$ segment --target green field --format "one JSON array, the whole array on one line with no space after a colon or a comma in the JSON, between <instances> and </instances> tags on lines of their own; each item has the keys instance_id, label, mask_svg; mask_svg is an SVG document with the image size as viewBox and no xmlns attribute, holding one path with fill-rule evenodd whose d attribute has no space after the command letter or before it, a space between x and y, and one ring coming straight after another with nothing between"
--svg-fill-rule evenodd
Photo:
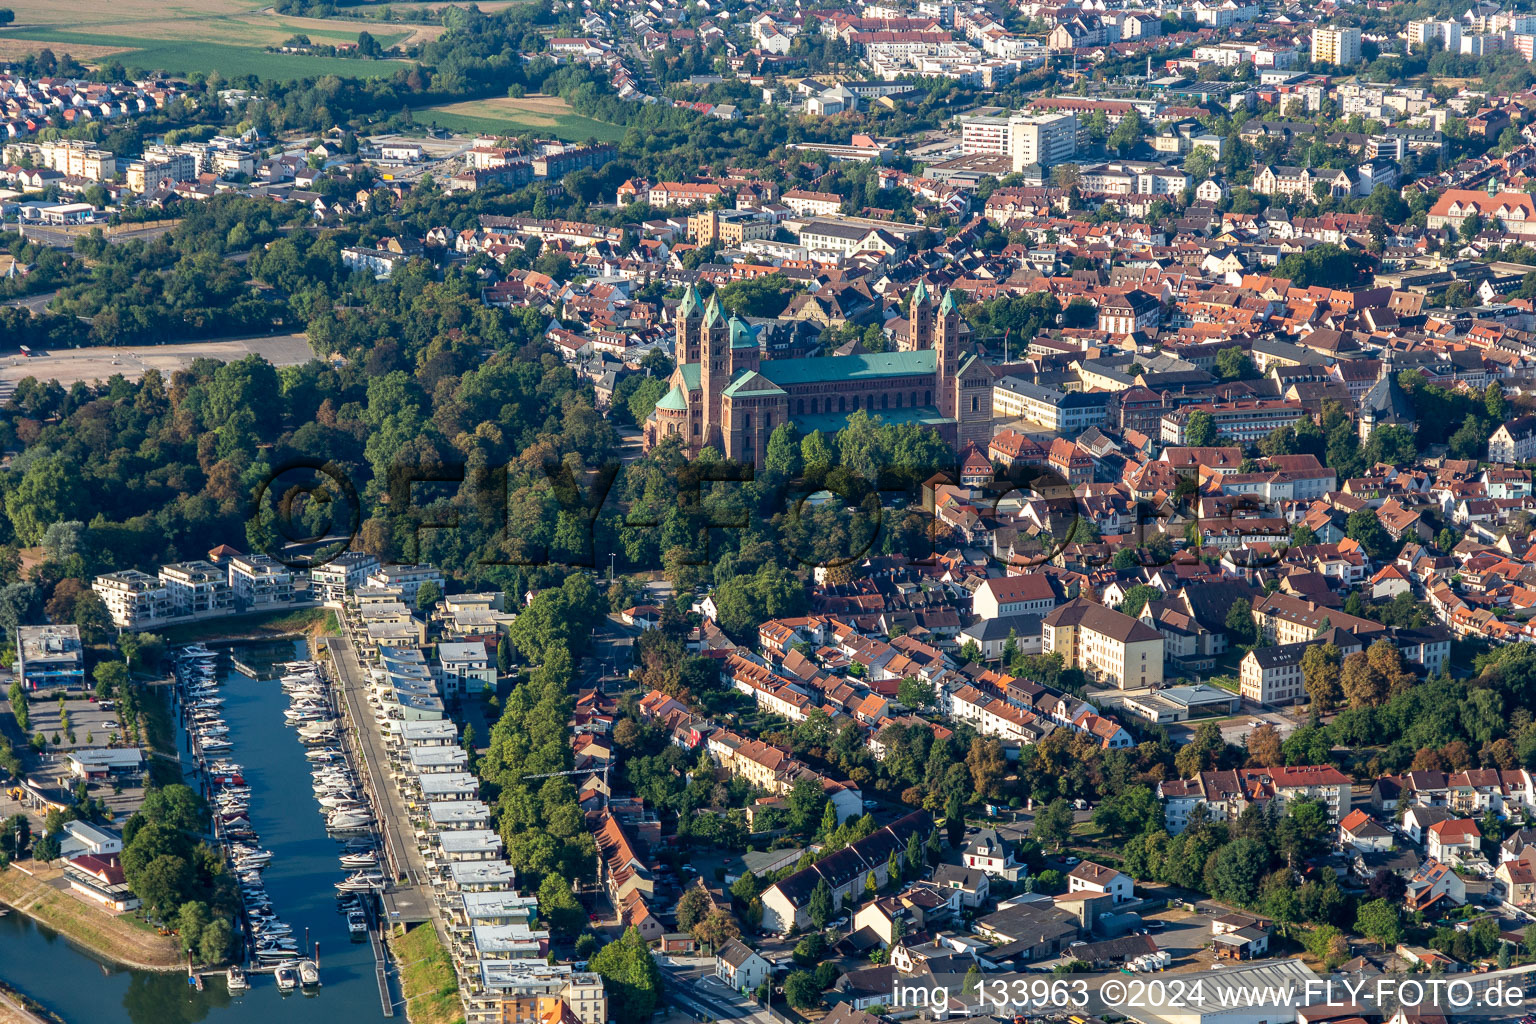
<instances>
[{"instance_id":1,"label":"green field","mask_svg":"<svg viewBox=\"0 0 1536 1024\"><path fill-rule=\"evenodd\" d=\"M270 53L260 47L180 40L151 40L137 37L98 35L47 28L35 28L0 34L0 38L45 43L58 54L68 53L72 43L87 47L122 47L123 51L98 60L117 60L127 67L187 74L217 70L227 78L254 75L264 79L283 80L310 78L328 74L349 77L378 77L393 74L404 62L391 60L367 60ZM338 41L309 31L310 38L325 45ZM384 46L404 36L400 34L380 41Z\"/></svg>"},{"instance_id":2,"label":"green field","mask_svg":"<svg viewBox=\"0 0 1536 1024\"><path fill-rule=\"evenodd\" d=\"M625 127L591 119L575 114L543 115L483 117L462 114L433 107L412 109L412 117L418 125L435 125L453 131L506 135L527 132L555 137L569 142L583 142L594 137L600 141L618 142L625 135Z\"/></svg>"}]
</instances>

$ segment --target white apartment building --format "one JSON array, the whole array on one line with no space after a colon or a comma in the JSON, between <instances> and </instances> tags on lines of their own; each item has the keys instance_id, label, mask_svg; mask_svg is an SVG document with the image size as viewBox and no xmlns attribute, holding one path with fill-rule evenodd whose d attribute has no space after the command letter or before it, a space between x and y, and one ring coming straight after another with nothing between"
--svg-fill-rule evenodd
<instances>
[{"instance_id":1,"label":"white apartment building","mask_svg":"<svg viewBox=\"0 0 1536 1024\"><path fill-rule=\"evenodd\" d=\"M137 569L128 569L97 576L91 588L102 600L114 624L121 629L142 631L172 615L172 601L170 592L164 582Z\"/></svg>"},{"instance_id":2,"label":"white apartment building","mask_svg":"<svg viewBox=\"0 0 1536 1024\"><path fill-rule=\"evenodd\" d=\"M366 553L349 551L342 553L324 565L315 567L310 570L312 588L315 596L327 606L340 607L345 603L347 592L363 585L368 576L380 568L378 557Z\"/></svg>"},{"instance_id":3,"label":"white apartment building","mask_svg":"<svg viewBox=\"0 0 1536 1024\"><path fill-rule=\"evenodd\" d=\"M227 572L204 559L164 565L159 572L159 577L169 593L173 615L197 615L228 611L233 604Z\"/></svg>"},{"instance_id":4,"label":"white apartment building","mask_svg":"<svg viewBox=\"0 0 1536 1024\"><path fill-rule=\"evenodd\" d=\"M409 607L415 608L418 593L423 585L430 582L436 585L439 595L444 591L446 580L442 571L433 565L392 564L376 568L366 578L366 585L372 587L391 587L399 589L402 601Z\"/></svg>"},{"instance_id":5,"label":"white apartment building","mask_svg":"<svg viewBox=\"0 0 1536 1024\"><path fill-rule=\"evenodd\" d=\"M1009 120L1010 142L1009 154L1012 159L1012 169L1017 172L1034 163L1046 167L1069 161L1076 151L1077 119L1074 114L1044 114L1029 116L1014 116Z\"/></svg>"},{"instance_id":6,"label":"white apartment building","mask_svg":"<svg viewBox=\"0 0 1536 1024\"><path fill-rule=\"evenodd\" d=\"M437 674L443 696L451 698L495 688L497 679L497 668L484 643L474 642L443 642L438 644L437 652L438 656Z\"/></svg>"},{"instance_id":7,"label":"white apartment building","mask_svg":"<svg viewBox=\"0 0 1536 1024\"><path fill-rule=\"evenodd\" d=\"M293 584L292 571L265 554L233 556L228 563L228 582L235 606L243 610L291 602L293 598Z\"/></svg>"}]
</instances>

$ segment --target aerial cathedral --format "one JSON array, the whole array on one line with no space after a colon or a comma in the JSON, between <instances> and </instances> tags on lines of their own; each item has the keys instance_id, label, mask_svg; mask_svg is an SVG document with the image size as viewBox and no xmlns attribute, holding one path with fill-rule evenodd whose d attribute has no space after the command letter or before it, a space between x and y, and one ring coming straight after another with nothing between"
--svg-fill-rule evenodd
<instances>
[{"instance_id":1,"label":"aerial cathedral","mask_svg":"<svg viewBox=\"0 0 1536 1024\"><path fill-rule=\"evenodd\" d=\"M738 317L725 315L713 295L706 304L692 285L676 310L675 366L670 388L644 425L647 450L668 436L678 436L691 457L708 445L734 460L761 464L773 429L789 420L805 435L817 429L830 434L844 427L849 414L861 409L890 423L913 422L933 427L958 453L972 443L984 451L991 440L992 373L977 355L963 351L962 323L955 294L947 291L938 303L920 281L911 297L908 337L902 351L844 356L765 360L752 328Z\"/></svg>"}]
</instances>

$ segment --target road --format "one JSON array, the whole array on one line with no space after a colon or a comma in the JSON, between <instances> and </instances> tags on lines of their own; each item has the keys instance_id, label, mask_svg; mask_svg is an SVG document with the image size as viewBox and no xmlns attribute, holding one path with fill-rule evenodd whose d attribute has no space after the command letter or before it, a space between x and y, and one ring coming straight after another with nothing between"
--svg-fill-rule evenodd
<instances>
[{"instance_id":1,"label":"road","mask_svg":"<svg viewBox=\"0 0 1536 1024\"><path fill-rule=\"evenodd\" d=\"M6 301L4 305L21 308L26 308L34 314L40 314L45 311L48 304L58 294L57 290L20 297Z\"/></svg>"},{"instance_id":2,"label":"road","mask_svg":"<svg viewBox=\"0 0 1536 1024\"><path fill-rule=\"evenodd\" d=\"M411 921L434 920L446 947L448 940L442 924L433 913L429 886L431 875L414 837L406 830L410 819L398 788L391 779L387 746L366 697L367 676L350 641L345 638L330 638L326 641L354 730L353 754L359 774L366 779L388 858L397 881L384 898L393 920Z\"/></svg>"},{"instance_id":3,"label":"road","mask_svg":"<svg viewBox=\"0 0 1536 1024\"><path fill-rule=\"evenodd\" d=\"M597 688L604 680L626 677L632 664L633 645L641 630L637 627L626 625L618 614L610 614L596 628L590 650L583 655L582 668L577 680L578 688ZM605 586L604 581L598 580L599 586Z\"/></svg>"},{"instance_id":4,"label":"road","mask_svg":"<svg viewBox=\"0 0 1536 1024\"><path fill-rule=\"evenodd\" d=\"M699 1020L738 1020L755 1024L783 1024L783 1020L755 1001L730 989L713 974L714 958L685 958L657 956L656 960L671 998Z\"/></svg>"}]
</instances>

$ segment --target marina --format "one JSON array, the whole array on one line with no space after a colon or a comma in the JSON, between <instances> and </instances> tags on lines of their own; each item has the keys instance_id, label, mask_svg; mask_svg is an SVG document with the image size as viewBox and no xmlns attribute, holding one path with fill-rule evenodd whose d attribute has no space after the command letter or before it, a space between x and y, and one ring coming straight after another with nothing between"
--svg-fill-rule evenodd
<instances>
[{"instance_id":1,"label":"marina","mask_svg":"<svg viewBox=\"0 0 1536 1024\"><path fill-rule=\"evenodd\" d=\"M275 1014L299 1024L334 1024L335 1020L366 1021L393 1015L393 979L378 958L383 948L360 901L340 903L335 884L361 868L341 865L339 857L367 849L365 832L338 838L328 833L319 803L302 800L316 765L342 761L313 759L283 715L290 702L278 685L276 666L258 666L264 680L234 670L226 657L214 659L213 680L197 679L202 723L212 723L214 710L228 732L202 731L211 739L228 742L211 756L193 728L182 735L183 763L196 764L199 749L206 764L188 772L188 783L205 792L229 792L229 806L243 809L228 821L234 831L249 829L245 862L255 873L272 914L289 927L285 933L274 924L263 929L270 940L293 939L287 954L207 971L200 991L183 973L128 970L104 963L20 913L0 919L0 964L0 978L67 1021L145 1024L209 1021L221 1024L269 1024ZM321 947L312 985L306 983L300 945ZM276 985L275 962L290 962L297 985L285 993ZM285 662L304 657L303 644L286 644L279 658ZM49 963L49 971L20 970L16 964ZM363 914L363 931L353 932L352 913ZM274 950L288 944L271 941Z\"/></svg>"}]
</instances>

